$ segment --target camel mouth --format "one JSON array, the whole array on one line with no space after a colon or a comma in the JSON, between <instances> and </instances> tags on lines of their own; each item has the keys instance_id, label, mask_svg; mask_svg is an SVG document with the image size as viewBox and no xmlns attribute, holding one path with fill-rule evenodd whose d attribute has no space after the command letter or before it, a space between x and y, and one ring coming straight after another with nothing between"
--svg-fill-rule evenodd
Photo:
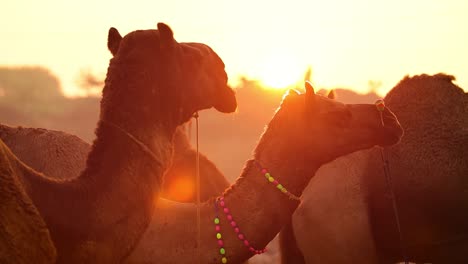
<instances>
[{"instance_id":1,"label":"camel mouth","mask_svg":"<svg viewBox=\"0 0 468 264\"><path fill-rule=\"evenodd\" d=\"M381 120L383 123L383 127L382 140L381 144L378 145L382 146L388 146L396 144L400 141L404 133L403 129L396 116L396 115L387 108L382 113Z\"/></svg>"},{"instance_id":2,"label":"camel mouth","mask_svg":"<svg viewBox=\"0 0 468 264\"><path fill-rule=\"evenodd\" d=\"M223 93L217 98L215 103L214 106L215 109L223 113L231 113L236 111L237 107L237 101L234 90L227 86L227 87L223 89Z\"/></svg>"},{"instance_id":3,"label":"camel mouth","mask_svg":"<svg viewBox=\"0 0 468 264\"><path fill-rule=\"evenodd\" d=\"M390 146L399 143L404 133L404 130L396 119L393 119L393 120L392 124L385 124L383 128L382 139L381 143L377 145L382 146Z\"/></svg>"},{"instance_id":4,"label":"camel mouth","mask_svg":"<svg viewBox=\"0 0 468 264\"><path fill-rule=\"evenodd\" d=\"M403 134L401 129L392 129L392 131L388 130L385 131L382 140L383 141L379 144L378 145L383 147L388 146L394 145L400 142L401 138Z\"/></svg>"}]
</instances>

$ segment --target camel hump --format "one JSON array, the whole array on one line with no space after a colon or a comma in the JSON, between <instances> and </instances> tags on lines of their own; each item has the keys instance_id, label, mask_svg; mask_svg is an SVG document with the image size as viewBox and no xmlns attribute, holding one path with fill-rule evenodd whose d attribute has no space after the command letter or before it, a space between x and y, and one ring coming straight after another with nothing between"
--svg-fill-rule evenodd
<instances>
[{"instance_id":1,"label":"camel hump","mask_svg":"<svg viewBox=\"0 0 468 264\"><path fill-rule=\"evenodd\" d=\"M86 164L86 158L90 150L90 145L78 137L61 131L33 128L15 127L11 127L4 125L0 125L0 138L12 151L20 160L37 171L43 173L48 176L54 178L77 178ZM42 151L31 151L31 146L40 150ZM56 164L51 164L49 160L53 160Z\"/></svg>"},{"instance_id":2,"label":"camel hump","mask_svg":"<svg viewBox=\"0 0 468 264\"><path fill-rule=\"evenodd\" d=\"M439 98L441 104L447 101L448 97L451 101L456 97L458 97L464 93L463 89L454 84L455 78L454 76L441 73L433 75L429 75L425 74L417 75L411 77L407 75L389 92L385 98L386 102L396 103L395 100L405 101L412 100L410 101L417 100L416 102L427 103L429 99L432 103L434 99ZM402 97L408 97L407 99L401 100Z\"/></svg>"},{"instance_id":3,"label":"camel hump","mask_svg":"<svg viewBox=\"0 0 468 264\"><path fill-rule=\"evenodd\" d=\"M56 251L44 222L30 199L26 194L18 178L17 171L12 167L14 156L4 142L0 138L0 237L0 263L55 263Z\"/></svg>"}]
</instances>

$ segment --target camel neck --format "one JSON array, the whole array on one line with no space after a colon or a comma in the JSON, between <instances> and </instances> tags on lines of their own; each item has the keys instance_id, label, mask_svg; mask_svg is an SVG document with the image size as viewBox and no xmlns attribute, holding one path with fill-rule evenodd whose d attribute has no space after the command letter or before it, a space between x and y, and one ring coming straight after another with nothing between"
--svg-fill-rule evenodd
<instances>
[{"instance_id":1,"label":"camel neck","mask_svg":"<svg viewBox=\"0 0 468 264\"><path fill-rule=\"evenodd\" d=\"M233 185L223 194L225 203L241 232L253 247L257 249L262 249L278 234L281 229L290 219L299 202L290 199L265 179L258 167L254 164L254 160L249 160L246 165L241 175ZM159 199L156 205L156 210L165 214L155 214L150 225L138 245L130 256L127 263L139 262L144 263L150 263L156 259L161 263L193 263L196 252L195 244L197 233L195 226L196 212L196 205L179 203L163 199ZM201 211L202 263L220 263L219 246L217 242L214 220L215 212L214 200L212 199L202 205ZM253 255L235 233L224 211L219 210L218 214L220 220L221 232L228 263L242 263ZM304 169L300 168L294 164L270 166L270 171L288 190L299 197L306 186L303 173L310 176L305 178L310 178L316 171L315 166L311 165ZM160 248L156 252L148 248ZM174 240L174 234L179 234L178 238ZM186 252L182 256L176 252ZM302 179L295 183L295 179ZM169 245L166 241L172 241Z\"/></svg>"},{"instance_id":2,"label":"camel neck","mask_svg":"<svg viewBox=\"0 0 468 264\"><path fill-rule=\"evenodd\" d=\"M267 128L256 149L253 159L248 161L241 175L232 186L223 193L225 204L229 209L233 219L245 237L254 248L261 249L278 234L281 229L290 219L299 202L291 199L269 182L255 163L259 163L270 172L272 176L290 192L299 197L312 177L324 161L315 155L299 156L304 147L296 142L285 142L281 132L273 121L272 127ZM196 205L175 203L159 198L156 210L165 214L154 214L151 224L128 260L130 262L150 262L155 259L163 263L193 263L193 257L180 258L178 252L182 247L187 256L196 256L195 244L197 233L195 226L196 212ZM215 227L213 221L215 216L214 199L202 204L201 213L202 259L202 263L220 263L219 247L216 238ZM228 263L241 263L253 255L238 237L225 214L221 211L219 215L222 235ZM146 248L158 248L161 250L148 252ZM174 239L174 234L179 234L178 239ZM169 245L166 241L173 241Z\"/></svg>"},{"instance_id":3,"label":"camel neck","mask_svg":"<svg viewBox=\"0 0 468 264\"><path fill-rule=\"evenodd\" d=\"M291 199L283 193L273 184L268 181L256 165L254 160L249 160L242 174L231 188L226 191L224 195L226 204L242 231L247 237L250 242L258 249L263 248L277 234L290 218L290 217L299 204L299 202ZM311 177L315 174L316 170L314 165L303 169L299 165L289 164L276 164L270 166L268 169L272 176L291 193L297 196L301 195ZM233 235L228 226L222 229L227 230L225 235ZM229 222L224 214L220 219L227 223ZM236 241L232 244L242 246L240 241Z\"/></svg>"},{"instance_id":4,"label":"camel neck","mask_svg":"<svg viewBox=\"0 0 468 264\"><path fill-rule=\"evenodd\" d=\"M160 133L153 127L152 141L146 140L141 129L132 134L140 141L147 146L153 154L161 159L157 162L127 135L118 129L104 125L101 121L97 130L97 138L88 157L87 167L78 178L66 181L58 181L32 175L29 180L31 196L48 226L59 253L58 260L63 263L67 262L67 258L73 256L84 243L105 240L104 244L112 243L113 239L123 239L133 246L149 224L154 208L154 197L159 191L162 175L166 168L160 164L168 164L172 154L172 141L166 137L167 133ZM125 248L119 254L124 254L131 249Z\"/></svg>"},{"instance_id":5,"label":"camel neck","mask_svg":"<svg viewBox=\"0 0 468 264\"><path fill-rule=\"evenodd\" d=\"M125 186L125 190L117 189L109 183L118 183L123 181L128 187L133 186L137 189L143 189L155 187L160 188L162 175L172 155L172 139L167 135L171 135L159 127L143 128L130 132L113 122L101 121L97 130L97 138L88 157L86 169L77 180L79 184L90 187L93 186L97 188L96 192L108 189L114 189L119 192L127 194L129 190ZM152 134L147 132L152 130Z\"/></svg>"},{"instance_id":6,"label":"camel neck","mask_svg":"<svg viewBox=\"0 0 468 264\"><path fill-rule=\"evenodd\" d=\"M306 155L302 145L296 142L284 142L283 131L277 127L279 120L275 118L264 133L254 153L254 158L248 161L241 175L232 186L223 194L225 203L241 231L255 249L262 249L277 235L284 225L290 221L292 214L299 204L299 201L290 199L287 195L283 193L273 184L267 180L260 168L265 168L274 179L294 195L300 197L305 188L323 162L317 155ZM223 223L221 229L225 231L226 244L229 245L227 251L232 253L231 262L237 263L246 260L251 254L233 231L226 215L219 217Z\"/></svg>"}]
</instances>

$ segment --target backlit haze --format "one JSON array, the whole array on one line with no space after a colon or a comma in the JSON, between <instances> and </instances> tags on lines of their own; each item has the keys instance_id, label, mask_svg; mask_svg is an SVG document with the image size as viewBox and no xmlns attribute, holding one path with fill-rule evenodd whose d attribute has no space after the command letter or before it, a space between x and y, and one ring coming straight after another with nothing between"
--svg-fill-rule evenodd
<instances>
[{"instance_id":1,"label":"backlit haze","mask_svg":"<svg viewBox=\"0 0 468 264\"><path fill-rule=\"evenodd\" d=\"M444 72L456 76L458 85L466 89L468 85L468 1L461 0L391 1L370 0L340 1L298 1L206 0L188 1L177 0L127 1L120 3L113 1L64 1L52 0L32 1L2 1L0 12L0 66L42 65L59 77L65 93L71 96L77 95L77 80L81 71L86 70L101 76L105 75L110 57L106 44L109 26L116 27L122 35L137 29L156 29L156 22L164 22L171 26L178 42L189 41L202 42L211 46L224 61L232 84L242 75L259 80L267 86L281 88L295 83L301 80L307 67L311 65L313 82L320 88L349 88L359 92L368 92L370 81L381 82L378 92L384 94L406 75Z\"/></svg>"}]
</instances>

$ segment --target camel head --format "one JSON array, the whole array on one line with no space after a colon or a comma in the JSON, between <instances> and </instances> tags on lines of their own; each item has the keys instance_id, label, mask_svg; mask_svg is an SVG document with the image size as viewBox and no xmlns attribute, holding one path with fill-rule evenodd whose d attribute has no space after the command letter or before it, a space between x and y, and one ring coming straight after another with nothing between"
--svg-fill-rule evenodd
<instances>
[{"instance_id":1,"label":"camel head","mask_svg":"<svg viewBox=\"0 0 468 264\"><path fill-rule=\"evenodd\" d=\"M166 24L158 23L157 30L137 30L122 37L116 28L110 28L108 36L108 47L113 56L109 68L103 93L103 97L116 97L112 108L118 107L123 111L132 112L127 115L147 116L148 118L158 116L159 120L169 117L169 122L178 125L188 120L196 111L213 107L222 112L226 113L235 111L237 104L234 92L227 84L227 75L224 69L224 63L220 58L209 46L199 43L179 43L174 39L172 30Z\"/></svg>"},{"instance_id":2,"label":"camel head","mask_svg":"<svg viewBox=\"0 0 468 264\"><path fill-rule=\"evenodd\" d=\"M375 146L385 146L396 144L403 135L403 131L395 115L387 107L380 112L374 104L344 104L330 98L315 94L313 86L307 81L305 94L300 94L293 89L284 97L283 102L275 117L269 125L278 127L277 131L283 134L277 138L289 138L283 144L287 144L292 152L290 155L297 156L297 153L305 153L306 159L311 158L328 162L338 157L355 151L369 148ZM273 122L276 118L278 122Z\"/></svg>"}]
</instances>

